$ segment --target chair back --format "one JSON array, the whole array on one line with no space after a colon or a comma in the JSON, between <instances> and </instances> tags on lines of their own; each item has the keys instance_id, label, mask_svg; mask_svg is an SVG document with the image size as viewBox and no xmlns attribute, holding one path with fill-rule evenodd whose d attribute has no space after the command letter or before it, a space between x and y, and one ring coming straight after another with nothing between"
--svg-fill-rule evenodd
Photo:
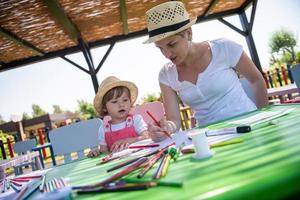
<instances>
[{"instance_id":1,"label":"chair back","mask_svg":"<svg viewBox=\"0 0 300 200\"><path fill-rule=\"evenodd\" d=\"M296 64L291 68L291 72L295 83L298 88L300 88L300 63L297 64Z\"/></svg>"},{"instance_id":2,"label":"chair back","mask_svg":"<svg viewBox=\"0 0 300 200\"><path fill-rule=\"evenodd\" d=\"M164 117L164 108L162 103L157 101L155 102L146 103L144 104L135 106L133 110L132 109L132 114L140 114L143 118L146 123L152 123L154 122L152 118L147 113L147 111L150 112L150 113L155 119L159 121L160 120Z\"/></svg>"},{"instance_id":3,"label":"chair back","mask_svg":"<svg viewBox=\"0 0 300 200\"><path fill-rule=\"evenodd\" d=\"M13 144L13 146L14 152L18 154L19 155L26 154L28 150L29 151L33 151L32 150L36 145L36 139L28 139L30 140L20 141L19 141Z\"/></svg>"},{"instance_id":4,"label":"chair back","mask_svg":"<svg viewBox=\"0 0 300 200\"><path fill-rule=\"evenodd\" d=\"M56 129L52 129L49 133L49 138L53 147L54 155L64 155L64 163L68 163L72 161L71 153L76 152L78 159L82 159L85 157L84 150L88 148L95 148L99 144L98 133L99 129L102 125L102 121L97 118L89 120L82 121L61 127Z\"/></svg>"},{"instance_id":5,"label":"chair back","mask_svg":"<svg viewBox=\"0 0 300 200\"><path fill-rule=\"evenodd\" d=\"M241 78L240 81L241 84L245 92L250 99L250 100L254 102L255 105L256 103L256 102L254 94L249 81L245 78Z\"/></svg>"}]
</instances>

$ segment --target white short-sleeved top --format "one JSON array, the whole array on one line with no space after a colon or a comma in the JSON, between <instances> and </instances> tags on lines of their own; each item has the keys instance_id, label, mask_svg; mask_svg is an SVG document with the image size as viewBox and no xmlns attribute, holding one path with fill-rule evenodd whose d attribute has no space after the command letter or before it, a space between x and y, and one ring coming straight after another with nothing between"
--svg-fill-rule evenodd
<instances>
[{"instance_id":1,"label":"white short-sleeved top","mask_svg":"<svg viewBox=\"0 0 300 200\"><path fill-rule=\"evenodd\" d=\"M207 42L210 46L212 55L211 61L205 71L198 74L198 78L196 84L194 84L188 81L184 81L180 82L178 79L178 73L176 67L173 63L167 63L161 70L159 74L159 82L170 87L178 93L182 101L192 109L199 125L204 125L224 119L249 111L255 110L256 108L255 104L250 100L243 89L241 84L234 69L238 62L243 51L242 46L232 41L223 38Z\"/></svg>"},{"instance_id":2,"label":"white short-sleeved top","mask_svg":"<svg viewBox=\"0 0 300 200\"><path fill-rule=\"evenodd\" d=\"M133 115L133 126L137 134L140 135L143 131L147 130L147 125L143 119L141 115L137 114L135 115ZM103 126L102 125L99 129L98 135L99 139L99 144L102 145L107 145L105 139L105 127ZM116 124L111 124L111 130L114 131L118 131L118 130L126 128L126 121Z\"/></svg>"}]
</instances>

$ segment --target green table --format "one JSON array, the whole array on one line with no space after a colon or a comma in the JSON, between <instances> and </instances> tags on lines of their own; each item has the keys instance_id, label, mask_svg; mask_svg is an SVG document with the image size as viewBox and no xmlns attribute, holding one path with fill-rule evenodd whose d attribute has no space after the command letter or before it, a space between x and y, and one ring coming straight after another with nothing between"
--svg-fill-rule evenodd
<instances>
[{"instance_id":1,"label":"green table","mask_svg":"<svg viewBox=\"0 0 300 200\"><path fill-rule=\"evenodd\" d=\"M181 188L176 188L160 186L143 191L123 192L100 194L77 195L74 199L166 199L223 199L276 199L298 195L300 191L300 104L290 105L270 106L264 109L274 111L290 108L295 108L291 113L278 119L278 124L266 126L242 135L244 142L216 148L214 149L215 155L211 158L206 160L194 161L191 158L191 154L182 156L175 162L171 164L167 176L161 180L176 182L183 182L184 186ZM72 185L79 185L98 182L114 173L106 173L107 169L117 164L119 162L113 162L98 166L99 158L87 159L56 167L48 173L47 178L62 177L69 177ZM153 168L144 179L150 180L154 170ZM214 126L227 126L226 121L223 121ZM252 116L256 111L246 114ZM245 115L233 118L238 119L244 117Z\"/></svg>"}]
</instances>

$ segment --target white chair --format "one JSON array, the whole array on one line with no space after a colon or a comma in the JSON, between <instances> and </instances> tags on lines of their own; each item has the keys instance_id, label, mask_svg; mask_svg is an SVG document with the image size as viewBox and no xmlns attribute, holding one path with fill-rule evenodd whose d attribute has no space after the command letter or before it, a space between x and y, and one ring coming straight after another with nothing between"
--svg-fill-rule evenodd
<instances>
[{"instance_id":1,"label":"white chair","mask_svg":"<svg viewBox=\"0 0 300 200\"><path fill-rule=\"evenodd\" d=\"M31 152L32 150L36 145L36 139L28 139L30 140L21 141L14 143L13 146L14 152L18 154L19 155L23 155L27 153L27 152ZM15 166L14 167L14 171L15 175L23 174L23 170L22 168L30 165L32 167L32 171L34 171L37 169L36 164L36 160L30 160L22 162L22 163Z\"/></svg>"},{"instance_id":2,"label":"white chair","mask_svg":"<svg viewBox=\"0 0 300 200\"><path fill-rule=\"evenodd\" d=\"M96 148L99 142L98 137L98 133L99 129L102 125L102 120L96 118L90 120L82 121L61 127L56 129L52 129L49 133L49 138L52 145L53 151L55 156L60 155L64 155L64 163L68 163L72 161L71 153L77 152L77 158L82 159L85 157L84 150L90 148Z\"/></svg>"},{"instance_id":3,"label":"white chair","mask_svg":"<svg viewBox=\"0 0 300 200\"><path fill-rule=\"evenodd\" d=\"M297 64L296 64L291 68L291 72L295 83L298 88L300 88L300 63Z\"/></svg>"}]
</instances>

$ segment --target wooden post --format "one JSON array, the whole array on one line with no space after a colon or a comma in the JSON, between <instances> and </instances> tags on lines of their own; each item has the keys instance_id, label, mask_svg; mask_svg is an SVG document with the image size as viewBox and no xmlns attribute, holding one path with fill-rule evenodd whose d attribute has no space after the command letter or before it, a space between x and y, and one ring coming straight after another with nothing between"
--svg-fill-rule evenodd
<instances>
[{"instance_id":1,"label":"wooden post","mask_svg":"<svg viewBox=\"0 0 300 200\"><path fill-rule=\"evenodd\" d=\"M43 129L39 128L41 129L38 129L39 143L41 145L43 145L45 142L43 133ZM47 154L46 156L46 152L45 148L42 149L43 155L43 157L46 158Z\"/></svg>"},{"instance_id":2,"label":"wooden post","mask_svg":"<svg viewBox=\"0 0 300 200\"><path fill-rule=\"evenodd\" d=\"M12 144L9 138L7 138L7 143L10 156L12 159L14 156L14 154Z\"/></svg>"}]
</instances>

